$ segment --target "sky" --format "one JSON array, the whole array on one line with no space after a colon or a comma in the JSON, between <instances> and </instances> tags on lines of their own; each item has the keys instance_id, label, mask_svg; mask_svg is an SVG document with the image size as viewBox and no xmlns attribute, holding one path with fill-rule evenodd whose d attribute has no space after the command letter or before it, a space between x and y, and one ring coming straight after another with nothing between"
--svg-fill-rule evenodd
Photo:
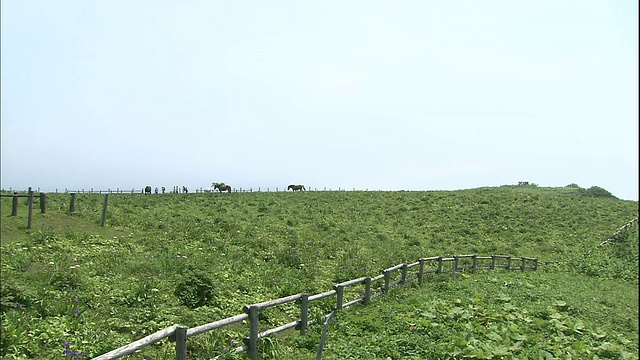
<instances>
[{"instance_id":1,"label":"sky","mask_svg":"<svg viewBox=\"0 0 640 360\"><path fill-rule=\"evenodd\" d=\"M331 1L95 0L2 0L1 7L1 161L0 184L3 189L102 189L187 186L191 191L222 181L236 188L284 189L288 184L303 184L308 188L375 190L452 190L512 184L525 180L549 188L573 184L602 187L621 199L638 201L638 2L589 0Z\"/></svg>"}]
</instances>

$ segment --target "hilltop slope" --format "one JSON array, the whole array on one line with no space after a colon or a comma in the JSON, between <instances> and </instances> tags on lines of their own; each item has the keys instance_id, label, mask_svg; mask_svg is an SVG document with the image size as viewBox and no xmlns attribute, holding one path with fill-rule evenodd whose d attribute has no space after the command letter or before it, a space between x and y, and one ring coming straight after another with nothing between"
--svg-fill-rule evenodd
<instances>
[{"instance_id":1,"label":"hilltop slope","mask_svg":"<svg viewBox=\"0 0 640 360\"><path fill-rule=\"evenodd\" d=\"M526 256L572 264L638 214L638 202L587 196L571 188L504 187L451 191L397 192L328 192L134 195L113 193L109 198L105 229L98 226L105 195L77 194L77 216L68 216L69 194L47 194L47 214L35 213L33 231L26 231L26 207L22 203L18 218L9 217L11 202L2 197L2 253L3 355L25 354L37 358L60 355L64 341L83 345L72 350L95 356L170 325L181 324L191 327L240 313L243 305L306 291L311 294L327 291L337 282L364 276L376 276L386 267L428 256L465 254ZM617 266L618 279L638 288L626 259L611 263L608 257L602 257L593 269L581 269L582 273L604 274L609 266ZM213 334L189 341L194 350L220 351L230 336L239 339L244 330ZM295 311L272 312L265 321L276 324L295 315ZM320 304L316 315L330 312L332 303ZM165 345L148 350L149 357L167 350ZM206 300L199 303L196 289L206 290ZM195 281L204 284L199 288L189 288Z\"/></svg>"}]
</instances>

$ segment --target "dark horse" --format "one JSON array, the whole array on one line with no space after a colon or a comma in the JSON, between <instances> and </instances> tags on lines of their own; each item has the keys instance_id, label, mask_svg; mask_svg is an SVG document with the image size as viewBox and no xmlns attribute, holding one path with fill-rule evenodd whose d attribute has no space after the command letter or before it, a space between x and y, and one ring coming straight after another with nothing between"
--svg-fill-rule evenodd
<instances>
[{"instance_id":1,"label":"dark horse","mask_svg":"<svg viewBox=\"0 0 640 360\"><path fill-rule=\"evenodd\" d=\"M147 194L151 194L151 186L146 186L144 190L144 193Z\"/></svg>"},{"instance_id":2,"label":"dark horse","mask_svg":"<svg viewBox=\"0 0 640 360\"><path fill-rule=\"evenodd\" d=\"M304 186L305 185L289 185L287 189L288 190L299 191L304 191L306 190Z\"/></svg>"},{"instance_id":3,"label":"dark horse","mask_svg":"<svg viewBox=\"0 0 640 360\"><path fill-rule=\"evenodd\" d=\"M218 184L217 184L213 187L216 189L220 192L227 191L228 191L230 194L232 190L230 185Z\"/></svg>"}]
</instances>

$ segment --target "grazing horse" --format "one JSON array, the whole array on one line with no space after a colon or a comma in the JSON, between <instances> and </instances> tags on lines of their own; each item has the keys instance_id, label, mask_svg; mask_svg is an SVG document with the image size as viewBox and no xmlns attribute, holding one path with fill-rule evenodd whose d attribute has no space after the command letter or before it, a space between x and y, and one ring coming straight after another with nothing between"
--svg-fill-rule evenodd
<instances>
[{"instance_id":1,"label":"grazing horse","mask_svg":"<svg viewBox=\"0 0 640 360\"><path fill-rule=\"evenodd\" d=\"M188 192L188 190L186 186L182 186L182 189L183 193L187 194Z\"/></svg>"},{"instance_id":2,"label":"grazing horse","mask_svg":"<svg viewBox=\"0 0 640 360\"><path fill-rule=\"evenodd\" d=\"M151 186L146 186L144 190L145 195L147 194L151 194Z\"/></svg>"},{"instance_id":3,"label":"grazing horse","mask_svg":"<svg viewBox=\"0 0 640 360\"><path fill-rule=\"evenodd\" d=\"M306 190L304 186L305 185L289 185L287 189L287 190L291 190L295 192L296 191L304 191Z\"/></svg>"},{"instance_id":4,"label":"grazing horse","mask_svg":"<svg viewBox=\"0 0 640 360\"><path fill-rule=\"evenodd\" d=\"M217 183L214 187L215 190L216 188L219 192L228 191L230 194L232 190L230 185L218 184Z\"/></svg>"}]
</instances>

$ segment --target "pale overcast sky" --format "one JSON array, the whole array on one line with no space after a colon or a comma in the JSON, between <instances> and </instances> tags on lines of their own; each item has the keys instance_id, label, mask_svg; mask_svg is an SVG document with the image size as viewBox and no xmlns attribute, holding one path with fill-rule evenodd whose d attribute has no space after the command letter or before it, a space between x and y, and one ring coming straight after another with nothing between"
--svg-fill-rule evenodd
<instances>
[{"instance_id":1,"label":"pale overcast sky","mask_svg":"<svg viewBox=\"0 0 640 360\"><path fill-rule=\"evenodd\" d=\"M101 189L187 186L192 190L223 181L237 188L282 188L294 182L313 188L388 190L450 190L531 182L544 186L601 186L621 199L638 200L638 2L629 0L531 1L490 0L342 1L169 1L3 0L1 4L1 186L5 189Z\"/></svg>"}]
</instances>

